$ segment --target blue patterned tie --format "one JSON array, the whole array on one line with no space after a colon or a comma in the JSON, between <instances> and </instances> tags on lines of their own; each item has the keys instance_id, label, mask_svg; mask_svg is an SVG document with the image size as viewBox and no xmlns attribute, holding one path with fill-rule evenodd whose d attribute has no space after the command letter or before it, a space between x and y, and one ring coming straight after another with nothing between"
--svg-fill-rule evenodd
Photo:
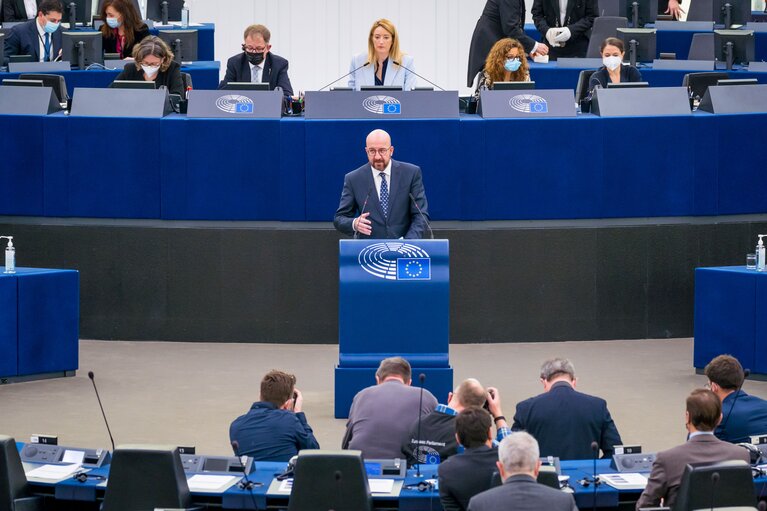
<instances>
[{"instance_id":1,"label":"blue patterned tie","mask_svg":"<svg viewBox=\"0 0 767 511\"><path fill-rule=\"evenodd\" d=\"M386 173L382 172L378 174L381 178L380 195L380 201L383 212L385 218L388 218L389 200L389 192L385 174Z\"/></svg>"}]
</instances>

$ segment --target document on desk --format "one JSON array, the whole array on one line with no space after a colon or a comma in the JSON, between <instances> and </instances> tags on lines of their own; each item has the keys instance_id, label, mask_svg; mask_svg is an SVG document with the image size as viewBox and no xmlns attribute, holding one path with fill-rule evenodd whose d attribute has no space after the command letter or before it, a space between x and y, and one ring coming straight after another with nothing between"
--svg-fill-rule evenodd
<instances>
[{"instance_id":1,"label":"document on desk","mask_svg":"<svg viewBox=\"0 0 767 511\"><path fill-rule=\"evenodd\" d=\"M78 464L54 465L46 464L25 472L27 479L31 479L43 482L58 482L70 477L82 467Z\"/></svg>"},{"instance_id":2,"label":"document on desk","mask_svg":"<svg viewBox=\"0 0 767 511\"><path fill-rule=\"evenodd\" d=\"M389 494L392 492L394 484L394 479L379 479L368 479L369 487L372 494Z\"/></svg>"},{"instance_id":3,"label":"document on desk","mask_svg":"<svg viewBox=\"0 0 767 511\"><path fill-rule=\"evenodd\" d=\"M638 473L615 473L613 474L599 474L598 476L600 480L618 490L638 490L643 489L646 487L648 480L645 475Z\"/></svg>"},{"instance_id":4,"label":"document on desk","mask_svg":"<svg viewBox=\"0 0 767 511\"><path fill-rule=\"evenodd\" d=\"M218 493L222 493L226 491L240 479L239 476L219 475L196 474L187 479L189 490L195 492Z\"/></svg>"}]
</instances>

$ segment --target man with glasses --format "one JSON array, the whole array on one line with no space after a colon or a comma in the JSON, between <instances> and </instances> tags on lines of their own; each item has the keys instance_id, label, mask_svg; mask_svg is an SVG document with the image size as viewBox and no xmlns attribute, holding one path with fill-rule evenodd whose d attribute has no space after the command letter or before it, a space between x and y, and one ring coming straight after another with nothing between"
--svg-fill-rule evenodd
<instances>
[{"instance_id":1,"label":"man with glasses","mask_svg":"<svg viewBox=\"0 0 767 511\"><path fill-rule=\"evenodd\" d=\"M428 229L428 206L424 188L421 170L418 166L392 159L394 151L389 134L383 130L378 129L373 131L367 136L365 149L368 159L368 163L349 173L345 177L339 206L335 214L334 223L337 230L345 234L357 237L380 239L422 239Z\"/></svg>"},{"instance_id":2,"label":"man with glasses","mask_svg":"<svg viewBox=\"0 0 767 511\"><path fill-rule=\"evenodd\" d=\"M269 43L271 36L270 31L263 25L256 24L247 27L244 33L244 42L242 46L243 52L228 59L225 77L218 86L221 90L228 82L241 82L268 83L270 90L274 90L277 86L281 87L285 96L292 96L293 92L288 73L289 64L286 59L275 54L270 51L271 47Z\"/></svg>"}]
</instances>

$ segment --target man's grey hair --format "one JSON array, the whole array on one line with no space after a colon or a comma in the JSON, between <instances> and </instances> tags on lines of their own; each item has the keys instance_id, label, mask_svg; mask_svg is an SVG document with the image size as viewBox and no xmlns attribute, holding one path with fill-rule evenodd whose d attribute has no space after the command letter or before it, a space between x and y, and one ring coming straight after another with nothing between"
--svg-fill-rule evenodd
<instances>
[{"instance_id":1,"label":"man's grey hair","mask_svg":"<svg viewBox=\"0 0 767 511\"><path fill-rule=\"evenodd\" d=\"M503 439L499 447L499 459L506 472L511 474L516 473L531 473L535 470L539 457L539 447L535 438L528 433L520 431L512 433Z\"/></svg>"},{"instance_id":2,"label":"man's grey hair","mask_svg":"<svg viewBox=\"0 0 767 511\"><path fill-rule=\"evenodd\" d=\"M569 375L570 379L575 379L575 372L573 364L568 359L560 358L553 358L555 359L550 359L544 362L541 368L540 376L543 380L550 381L556 377L565 375Z\"/></svg>"}]
</instances>

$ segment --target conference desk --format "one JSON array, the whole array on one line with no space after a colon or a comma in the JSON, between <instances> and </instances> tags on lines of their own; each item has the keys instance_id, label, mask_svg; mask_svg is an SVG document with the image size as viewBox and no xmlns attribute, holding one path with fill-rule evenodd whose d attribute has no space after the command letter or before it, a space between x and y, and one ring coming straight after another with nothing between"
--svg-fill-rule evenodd
<instances>
[{"instance_id":1,"label":"conference desk","mask_svg":"<svg viewBox=\"0 0 767 511\"><path fill-rule=\"evenodd\" d=\"M767 186L767 173L763 172L763 143L758 136L744 138L743 133L762 133L767 114L715 115L700 112L686 117L602 118L589 114L567 119L484 119L470 114L447 120L306 120L300 117L271 120L192 119L175 114L162 119L76 118L60 114L45 116L0 116L0 152L3 162L0 172L0 215L185 220L330 221L337 207L344 174L368 161L360 143L371 130L382 127L391 133L396 150L394 158L422 166L432 220L506 220L696 216L767 213L763 191ZM127 151L93 153L94 148L113 148L116 141L141 153L145 166Z\"/></svg>"},{"instance_id":2,"label":"conference desk","mask_svg":"<svg viewBox=\"0 0 767 511\"><path fill-rule=\"evenodd\" d=\"M45 74L54 74L64 76L69 96L72 97L75 88L107 88L123 69L92 69L90 70L78 70L49 72ZM192 81L194 89L203 89L210 90L218 88L220 62L212 61L196 61L182 65L182 72L189 73L192 77ZM21 73L0 72L0 83L5 79L17 79Z\"/></svg>"},{"instance_id":3,"label":"conference desk","mask_svg":"<svg viewBox=\"0 0 767 511\"><path fill-rule=\"evenodd\" d=\"M715 357L726 352L737 358L745 368L751 369L752 374L767 375L767 327L764 320L767 309L767 272L759 272L747 269L743 266L730 267L698 268L695 271L694 358L694 367L701 370Z\"/></svg>"}]
</instances>

